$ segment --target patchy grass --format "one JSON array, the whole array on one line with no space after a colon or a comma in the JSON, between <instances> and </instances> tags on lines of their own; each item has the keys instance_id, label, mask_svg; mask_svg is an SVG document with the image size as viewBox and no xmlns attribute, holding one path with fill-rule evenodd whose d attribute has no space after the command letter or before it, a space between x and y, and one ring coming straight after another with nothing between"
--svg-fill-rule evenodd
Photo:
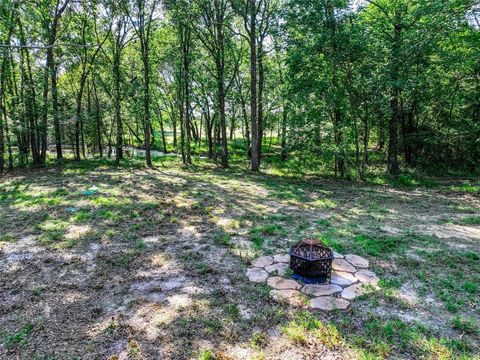
<instances>
[{"instance_id":1,"label":"patchy grass","mask_svg":"<svg viewBox=\"0 0 480 360\"><path fill-rule=\"evenodd\" d=\"M14 347L18 345L23 346L21 345L26 345L33 329L33 324L27 322L22 328L20 331L10 334L8 334L4 335L3 339L3 343L7 349L10 348Z\"/></svg>"},{"instance_id":2,"label":"patchy grass","mask_svg":"<svg viewBox=\"0 0 480 360\"><path fill-rule=\"evenodd\" d=\"M453 318L452 323L452 327L457 330L465 333L472 334L478 334L479 330L479 327L474 319L465 319L457 315Z\"/></svg>"},{"instance_id":3,"label":"patchy grass","mask_svg":"<svg viewBox=\"0 0 480 360\"><path fill-rule=\"evenodd\" d=\"M285 169L269 168L262 174L253 174L239 167L223 170L208 162L197 159L193 167L184 167L175 159L157 159L153 169L146 169L140 160L132 159L115 168L110 160L93 160L13 175L0 181L0 302L5 310L0 317L0 358L48 358L48 354L59 353L73 359L95 352L99 358L110 358L122 353L134 358L154 358L161 352L165 358L233 359L244 355L237 353L239 346L253 358L280 358L287 347L306 357L313 352L321 357L380 359L385 358L468 359L480 352L479 326L480 252L477 232L480 207L475 190L463 184L457 185L422 179L409 175L395 183L380 177L368 184L316 178L307 173L301 177ZM256 256L284 252L295 242L306 237L319 239L343 254L354 253L366 257L381 280L379 292L354 301L349 311L311 313L271 301L268 285L249 283L244 275L245 267ZM432 225L439 232L444 224L454 233L438 238L427 231Z\"/></svg>"},{"instance_id":4,"label":"patchy grass","mask_svg":"<svg viewBox=\"0 0 480 360\"><path fill-rule=\"evenodd\" d=\"M292 343L300 345L306 345L310 340L318 341L327 347L333 349L339 347L343 342L342 336L334 324L325 324L309 312L301 312L296 315L294 319L282 328L282 331Z\"/></svg>"}]
</instances>

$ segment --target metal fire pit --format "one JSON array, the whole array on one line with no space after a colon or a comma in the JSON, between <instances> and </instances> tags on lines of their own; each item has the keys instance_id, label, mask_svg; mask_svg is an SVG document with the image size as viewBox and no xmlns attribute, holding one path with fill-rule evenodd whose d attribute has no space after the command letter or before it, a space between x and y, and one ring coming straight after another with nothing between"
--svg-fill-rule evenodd
<instances>
[{"instance_id":1,"label":"metal fire pit","mask_svg":"<svg viewBox=\"0 0 480 360\"><path fill-rule=\"evenodd\" d=\"M301 280L306 283L329 283L332 269L332 263L334 258L332 249L328 248L326 245L319 241L311 239L306 239L297 243L290 248L290 268L294 273L292 277L296 279Z\"/></svg>"}]
</instances>

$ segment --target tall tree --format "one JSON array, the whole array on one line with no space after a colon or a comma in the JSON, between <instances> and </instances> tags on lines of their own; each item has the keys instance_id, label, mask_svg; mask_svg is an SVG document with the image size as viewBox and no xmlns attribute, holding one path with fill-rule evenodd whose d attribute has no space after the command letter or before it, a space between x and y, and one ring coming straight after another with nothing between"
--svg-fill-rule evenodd
<instances>
[{"instance_id":1,"label":"tall tree","mask_svg":"<svg viewBox=\"0 0 480 360\"><path fill-rule=\"evenodd\" d=\"M229 25L232 22L233 12L227 0L197 0L199 18L198 25L194 29L197 36L205 47L212 58L215 65L215 72L212 74L216 80L217 89L216 93L217 99L217 110L219 115L222 147L222 167L228 168L228 143L226 125L226 112L225 110L226 96L233 82L238 65L238 61L228 62L227 57L232 57L233 53L232 49L226 51L226 47L231 43L228 41ZM231 65L232 69L232 74L231 79L227 81L226 77L227 65Z\"/></svg>"},{"instance_id":2,"label":"tall tree","mask_svg":"<svg viewBox=\"0 0 480 360\"><path fill-rule=\"evenodd\" d=\"M58 121L58 106L56 92L56 86L57 68L55 64L55 44L57 40L59 27L62 16L69 4L70 0L54 0L53 2L48 1L45 9L42 9L43 29L47 40L46 44L46 58L44 70L43 89L43 104L42 115L39 134L41 144L39 162L37 165L45 165L48 142L48 115L49 103L48 99L49 87L49 79L52 79L52 85L55 89L55 94L53 98L53 109L55 121ZM61 161L63 156L62 152L60 128L56 122L55 129L56 148L57 160Z\"/></svg>"},{"instance_id":3,"label":"tall tree","mask_svg":"<svg viewBox=\"0 0 480 360\"><path fill-rule=\"evenodd\" d=\"M127 1L125 8L133 28L138 38L140 45L140 50L143 67L143 116L144 140L144 144L146 152L146 160L147 166L153 166L151 158L151 139L152 135L151 116L150 76L150 43L153 25L155 20L154 16L158 10L159 0L134 0L130 5Z\"/></svg>"}]
</instances>

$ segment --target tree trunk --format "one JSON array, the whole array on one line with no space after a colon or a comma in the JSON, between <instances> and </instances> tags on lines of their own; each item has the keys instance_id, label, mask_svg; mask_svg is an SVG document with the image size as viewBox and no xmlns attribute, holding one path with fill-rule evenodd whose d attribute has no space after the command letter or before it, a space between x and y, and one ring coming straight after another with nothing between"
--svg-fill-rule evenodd
<instances>
[{"instance_id":1,"label":"tree trunk","mask_svg":"<svg viewBox=\"0 0 480 360\"><path fill-rule=\"evenodd\" d=\"M61 162L63 160L62 147L60 125L59 117L58 110L59 112L58 105L58 101L57 78L57 69L55 65L52 65L53 67L51 75L52 104L53 108L54 133L55 137L56 150L56 154L57 162Z\"/></svg>"},{"instance_id":2,"label":"tree trunk","mask_svg":"<svg viewBox=\"0 0 480 360\"><path fill-rule=\"evenodd\" d=\"M227 136L226 123L225 104L224 71L224 66L222 63L221 59L217 59L217 78L218 96L218 100L220 123L221 139L222 149L222 153L221 164L223 168L228 168L228 149Z\"/></svg>"},{"instance_id":3,"label":"tree trunk","mask_svg":"<svg viewBox=\"0 0 480 360\"><path fill-rule=\"evenodd\" d=\"M113 66L114 86L114 104L115 112L116 134L116 163L118 166L123 158L123 127L121 115L121 80L120 73L121 53L119 41L117 39L116 46L114 56Z\"/></svg>"},{"instance_id":4,"label":"tree trunk","mask_svg":"<svg viewBox=\"0 0 480 360\"><path fill-rule=\"evenodd\" d=\"M263 46L263 39L261 39L258 48L258 54L257 52L258 60L258 107L257 130L258 136L257 145L258 161L260 166L262 152L262 145L264 133L264 104L263 100L265 79L263 59L264 55Z\"/></svg>"},{"instance_id":5,"label":"tree trunk","mask_svg":"<svg viewBox=\"0 0 480 360\"><path fill-rule=\"evenodd\" d=\"M100 157L103 157L102 135L102 128L100 110L100 105L97 90L95 81L93 79L92 84L94 93L95 101L95 118L96 122L97 138L97 144L99 152Z\"/></svg>"},{"instance_id":6,"label":"tree trunk","mask_svg":"<svg viewBox=\"0 0 480 360\"><path fill-rule=\"evenodd\" d=\"M20 93L18 89L18 83L16 78L15 61L12 54L10 54L11 74L8 78L8 82L11 95L11 109L17 109L16 115L13 120L14 126L14 131L17 135L19 166L23 167L27 164L28 158L28 127L25 123L25 109L21 107L21 102L24 97L23 87L22 86Z\"/></svg>"},{"instance_id":7,"label":"tree trunk","mask_svg":"<svg viewBox=\"0 0 480 360\"><path fill-rule=\"evenodd\" d=\"M394 27L394 34L392 50L392 68L391 72L392 90L392 97L390 102L391 112L391 117L389 127L389 138L388 157L387 164L389 173L395 178L399 177L400 171L398 160L398 139L399 115L399 98L400 92L399 79L400 65L401 37L402 27L399 22L400 13L398 11L394 14L397 21Z\"/></svg>"},{"instance_id":8,"label":"tree trunk","mask_svg":"<svg viewBox=\"0 0 480 360\"><path fill-rule=\"evenodd\" d=\"M250 91L251 95L250 104L251 128L251 135L252 139L251 148L251 171L258 172L260 167L259 141L259 136L257 118L257 60L256 45L257 38L256 25L256 0L249 0L249 16L250 30L249 35L250 57Z\"/></svg>"},{"instance_id":9,"label":"tree trunk","mask_svg":"<svg viewBox=\"0 0 480 360\"><path fill-rule=\"evenodd\" d=\"M365 118L363 122L364 124L363 149L363 153L361 171L360 177L364 182L366 179L366 167L368 164L368 152L369 134L368 113L368 111L365 116Z\"/></svg>"},{"instance_id":10,"label":"tree trunk","mask_svg":"<svg viewBox=\"0 0 480 360\"><path fill-rule=\"evenodd\" d=\"M142 42L142 48L144 72L144 115L143 119L144 131L144 142L146 150L146 162L147 166L151 167L153 166L151 158L151 134L150 111L150 91L149 83L150 85L149 62L149 56L148 39L144 38Z\"/></svg>"},{"instance_id":11,"label":"tree trunk","mask_svg":"<svg viewBox=\"0 0 480 360\"><path fill-rule=\"evenodd\" d=\"M65 0L64 4L60 9L58 2L55 10L54 17L50 25L49 30L48 46L47 50L44 76L43 101L43 109L39 135L40 139L40 165L45 165L46 160L48 132L48 126L47 122L48 116L48 102L49 82L49 78L56 77L56 73L54 57L54 45L56 41L58 25L63 12L68 4L69 0ZM55 114L55 107L53 110L54 119L59 114Z\"/></svg>"},{"instance_id":12,"label":"tree trunk","mask_svg":"<svg viewBox=\"0 0 480 360\"><path fill-rule=\"evenodd\" d=\"M44 165L46 160L47 144L47 132L48 104L49 82L50 75L53 71L53 62L54 58L53 51L53 45L55 41L56 33L56 27L51 27L51 32L48 43L49 47L48 46L47 52L45 68L44 73L43 96L43 108L41 122L39 128L40 150L39 165Z\"/></svg>"},{"instance_id":13,"label":"tree trunk","mask_svg":"<svg viewBox=\"0 0 480 360\"><path fill-rule=\"evenodd\" d=\"M22 86L26 95L23 99L23 105L25 109L28 127L29 139L32 155L32 160L34 165L40 165L40 157L39 140L37 122L38 114L36 100L36 95L31 68L30 58L30 54L28 49L24 47L20 51L20 63L22 82ZM26 45L23 27L21 21L18 22L20 37L20 45L25 46Z\"/></svg>"},{"instance_id":14,"label":"tree trunk","mask_svg":"<svg viewBox=\"0 0 480 360\"><path fill-rule=\"evenodd\" d=\"M166 155L167 151L167 146L165 134L164 130L163 115L163 114L160 108L159 111L159 120L161 133L162 141L163 151Z\"/></svg>"},{"instance_id":15,"label":"tree trunk","mask_svg":"<svg viewBox=\"0 0 480 360\"><path fill-rule=\"evenodd\" d=\"M85 68L83 68L80 80L79 89L76 98L76 109L75 132L75 160L80 162L81 158L81 147L83 147L81 143L81 137L83 137L83 131L82 126L83 128L82 111L82 100L86 81L86 77Z\"/></svg>"},{"instance_id":16,"label":"tree trunk","mask_svg":"<svg viewBox=\"0 0 480 360\"><path fill-rule=\"evenodd\" d=\"M332 40L332 57L331 61L332 67L332 85L334 94L333 105L333 121L335 142L336 146L335 165L335 175L339 172L342 179L345 175L345 158L343 148L343 138L342 123L343 117L341 112L339 83L338 76L337 54L338 50L337 37L337 25L334 11L334 7L331 1L327 1L327 19L329 28L330 28Z\"/></svg>"},{"instance_id":17,"label":"tree trunk","mask_svg":"<svg viewBox=\"0 0 480 360\"><path fill-rule=\"evenodd\" d=\"M6 82L8 55L8 50L4 49L4 52L1 66L0 81L0 176L4 173L5 167L5 136L4 131L5 125L7 118L7 113L5 103ZM11 41L8 39L7 44Z\"/></svg>"},{"instance_id":18,"label":"tree trunk","mask_svg":"<svg viewBox=\"0 0 480 360\"><path fill-rule=\"evenodd\" d=\"M206 134L208 146L208 157L209 159L213 159L214 154L213 143L213 134L212 136L213 128L213 121L210 113L210 109L208 104L207 102L206 115L205 113L206 119L205 118L207 130Z\"/></svg>"},{"instance_id":19,"label":"tree trunk","mask_svg":"<svg viewBox=\"0 0 480 360\"><path fill-rule=\"evenodd\" d=\"M191 153L190 144L191 140L190 119L190 45L191 47L190 29L185 27L183 30L184 39L183 44L183 88L184 108L183 115L184 117L183 122L184 132L185 160L185 164L192 164L191 157Z\"/></svg>"}]
</instances>

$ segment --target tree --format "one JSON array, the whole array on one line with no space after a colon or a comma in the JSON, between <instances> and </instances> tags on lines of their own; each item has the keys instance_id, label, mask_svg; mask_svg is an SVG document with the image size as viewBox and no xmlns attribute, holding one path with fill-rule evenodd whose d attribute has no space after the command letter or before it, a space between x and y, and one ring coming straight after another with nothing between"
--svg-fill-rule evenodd
<instances>
[{"instance_id":1,"label":"tree","mask_svg":"<svg viewBox=\"0 0 480 360\"><path fill-rule=\"evenodd\" d=\"M146 151L146 162L149 167L153 166L151 158L151 115L150 107L151 103L150 90L150 43L153 25L155 20L154 15L160 0L135 0L130 3L126 2L124 7L126 11L140 43L140 50L143 67L143 95L144 109L143 117L144 139L144 143Z\"/></svg>"},{"instance_id":2,"label":"tree","mask_svg":"<svg viewBox=\"0 0 480 360\"><path fill-rule=\"evenodd\" d=\"M217 110L219 115L222 143L222 167L228 168L228 154L225 105L227 94L232 85L239 63L239 58L228 64L226 57L234 55L234 49L226 50L226 46L231 46L231 42L226 39L226 33L232 20L233 13L227 0L197 0L199 22L198 20L198 26L194 27L195 33L212 58L215 65L215 72L211 72L216 81ZM226 78L227 65L232 65L232 74L231 78L227 83Z\"/></svg>"},{"instance_id":3,"label":"tree","mask_svg":"<svg viewBox=\"0 0 480 360\"><path fill-rule=\"evenodd\" d=\"M43 88L43 108L39 134L41 147L40 152L40 156L37 160L36 165L44 165L46 160L48 130L48 106L49 78L51 78L53 110L57 160L61 161L63 156L62 151L61 138L58 114L57 83L57 68L55 64L55 45L57 38L59 26L62 16L69 4L69 0L54 0L47 2L46 8L42 8L43 31L47 40L46 53L46 59L44 71Z\"/></svg>"}]
</instances>

